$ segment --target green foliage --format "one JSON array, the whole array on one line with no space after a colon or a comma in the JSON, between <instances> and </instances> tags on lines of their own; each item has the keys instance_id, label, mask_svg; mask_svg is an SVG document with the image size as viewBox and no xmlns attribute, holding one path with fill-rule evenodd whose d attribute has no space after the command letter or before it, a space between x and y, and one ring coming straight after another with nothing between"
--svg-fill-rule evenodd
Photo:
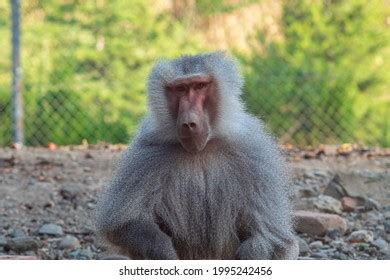
<instances>
[{"instance_id":1,"label":"green foliage","mask_svg":"<svg viewBox=\"0 0 390 280\"><path fill-rule=\"evenodd\" d=\"M92 144L102 139L111 142L127 142L134 133L137 125L145 110L145 97L144 93L146 77L152 63L159 57L171 57L197 50L195 39L187 39L185 28L167 12L157 13L153 11L152 1L136 0L129 2L120 0L106 1L55 1L41 0L22 3L22 54L25 109L26 144L44 144L50 142L62 144L80 143L84 137ZM4 100L9 99L9 82L2 82L9 78L9 56L0 56L0 109ZM8 3L0 5L0 18L10 17ZM0 35L9 32L7 22L0 21ZM1 46L9 53L10 43L1 41ZM0 144L8 143L9 139L2 139L4 134L0 134ZM0 130L10 129L8 121ZM0 110L0 114L9 114Z\"/></svg>"},{"instance_id":2,"label":"green foliage","mask_svg":"<svg viewBox=\"0 0 390 280\"><path fill-rule=\"evenodd\" d=\"M10 35L10 25L9 21L5 20L9 15L8 2L2 1L0 4L0 48L1 52L0 57L0 146L10 143L12 135L11 126L10 93L11 80L10 63L10 57L11 55L9 45L11 40Z\"/></svg>"},{"instance_id":3,"label":"green foliage","mask_svg":"<svg viewBox=\"0 0 390 280\"><path fill-rule=\"evenodd\" d=\"M237 1L215 0L211 1L209 0L196 0L195 3L196 8L197 12L204 16L208 16L216 14L224 13L228 13L248 5L258 2L258 0L245 0Z\"/></svg>"},{"instance_id":4,"label":"green foliage","mask_svg":"<svg viewBox=\"0 0 390 280\"><path fill-rule=\"evenodd\" d=\"M389 124L386 115L371 111L374 107L368 106L367 101L374 98L379 98L388 90L390 69L384 63L388 57L388 47L389 31L385 24L385 4L382 0L368 1L361 0L351 1L294 0L283 2L282 28L284 37L283 43L269 44L265 51L254 47L251 56L245 58L245 72L247 77L246 100L251 111L263 117L275 133L282 136L282 141L290 141L302 144L331 143L351 140L351 136L364 143L379 143L390 146ZM376 123L376 126L360 125L362 121Z\"/></svg>"},{"instance_id":5,"label":"green foliage","mask_svg":"<svg viewBox=\"0 0 390 280\"><path fill-rule=\"evenodd\" d=\"M103 140L115 143L128 142L145 110L145 80L152 63L159 57L172 57L201 50L201 34L193 30L190 37L186 28L187 18L180 22L168 10L157 12L151 0L118 1L66 0L57 1L41 0L37 1L22 1L22 58L26 145L39 145L48 143L69 144L80 143L85 137L91 144ZM390 58L389 31L384 15L389 14L388 7L382 0L365 1L317 0L284 0L283 5L282 29L283 41L276 43L268 43L259 35L260 44L254 47L250 53L240 55L244 68L246 83L246 102L250 111L264 118L274 133L281 137L282 142L290 141L300 144L333 143L356 140L368 144L379 144L390 147L390 100L389 96L390 74ZM0 146L9 144L11 140L11 124L10 99L11 69L10 6L9 1L0 1ZM196 0L193 7L199 17L228 12L253 3L258 0L232 1L212 1Z\"/></svg>"}]
</instances>

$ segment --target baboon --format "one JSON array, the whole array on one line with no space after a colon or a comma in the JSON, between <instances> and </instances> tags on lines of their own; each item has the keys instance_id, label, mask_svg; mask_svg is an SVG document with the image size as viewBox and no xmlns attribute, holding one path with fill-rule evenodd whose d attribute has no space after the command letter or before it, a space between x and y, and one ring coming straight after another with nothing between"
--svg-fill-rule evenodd
<instances>
[{"instance_id":1,"label":"baboon","mask_svg":"<svg viewBox=\"0 0 390 280\"><path fill-rule=\"evenodd\" d=\"M120 253L134 259L295 259L298 255L297 243L293 231L292 218L288 195L289 178L285 162L273 139L265 130L262 122L246 112L240 98L243 82L234 60L221 51L192 56L183 56L176 59L158 61L152 69L148 81L148 112L129 148L124 152L112 181L97 204L97 229L99 234Z\"/></svg>"}]
</instances>

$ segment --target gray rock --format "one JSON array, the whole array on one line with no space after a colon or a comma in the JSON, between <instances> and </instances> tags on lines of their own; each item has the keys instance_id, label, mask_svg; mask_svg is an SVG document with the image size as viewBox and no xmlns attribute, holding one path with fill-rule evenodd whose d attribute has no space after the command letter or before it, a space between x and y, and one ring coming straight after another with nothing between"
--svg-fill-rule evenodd
<instances>
[{"instance_id":1,"label":"gray rock","mask_svg":"<svg viewBox=\"0 0 390 280\"><path fill-rule=\"evenodd\" d=\"M76 199L76 198L80 192L80 187L76 185L65 185L61 187L60 191L60 195L61 195L63 199L68 200L72 200Z\"/></svg>"},{"instance_id":2,"label":"gray rock","mask_svg":"<svg viewBox=\"0 0 390 280\"><path fill-rule=\"evenodd\" d=\"M311 256L306 256L304 257L298 257L298 260L314 260L316 259L309 257Z\"/></svg>"},{"instance_id":3,"label":"gray rock","mask_svg":"<svg viewBox=\"0 0 390 280\"><path fill-rule=\"evenodd\" d=\"M385 232L385 229L384 225L377 224L376 226L375 224L375 229L378 233Z\"/></svg>"},{"instance_id":4,"label":"gray rock","mask_svg":"<svg viewBox=\"0 0 390 280\"><path fill-rule=\"evenodd\" d=\"M341 183L343 187L349 196L354 197L371 198L377 201L381 204L385 205L390 204L390 197L387 195L390 191L390 173L381 172L377 171L363 170L355 170L351 172L339 172L338 174Z\"/></svg>"},{"instance_id":5,"label":"gray rock","mask_svg":"<svg viewBox=\"0 0 390 280\"><path fill-rule=\"evenodd\" d=\"M310 250L309 246L305 240L299 237L298 236L299 247L299 251L300 255L305 255L309 253L310 251Z\"/></svg>"},{"instance_id":6,"label":"gray rock","mask_svg":"<svg viewBox=\"0 0 390 280\"><path fill-rule=\"evenodd\" d=\"M80 247L80 243L78 239L76 237L69 235L67 235L61 240L58 246L61 249L69 249L73 250L78 248Z\"/></svg>"},{"instance_id":7,"label":"gray rock","mask_svg":"<svg viewBox=\"0 0 390 280\"><path fill-rule=\"evenodd\" d=\"M366 214L366 218L365 218L366 220L374 222L375 225L378 221L380 221L384 219L384 218L383 214L378 211L371 211L367 213Z\"/></svg>"},{"instance_id":8,"label":"gray rock","mask_svg":"<svg viewBox=\"0 0 390 280\"><path fill-rule=\"evenodd\" d=\"M374 240L371 244L377 248L382 251L386 251L388 248L388 242L383 239L379 238L379 239Z\"/></svg>"},{"instance_id":9,"label":"gray rock","mask_svg":"<svg viewBox=\"0 0 390 280\"><path fill-rule=\"evenodd\" d=\"M342 184L340 177L337 174L328 184L324 190L323 193L325 195L330 196L336 199L341 199L342 197L347 196L347 193Z\"/></svg>"},{"instance_id":10,"label":"gray rock","mask_svg":"<svg viewBox=\"0 0 390 280\"><path fill-rule=\"evenodd\" d=\"M313 171L313 174L318 177L321 177L326 178L330 176L332 174L327 170L323 170L317 169Z\"/></svg>"},{"instance_id":11,"label":"gray rock","mask_svg":"<svg viewBox=\"0 0 390 280\"><path fill-rule=\"evenodd\" d=\"M330 229L332 230L327 231L326 235L328 239L335 240L341 237L341 235L340 231L334 229Z\"/></svg>"},{"instance_id":12,"label":"gray rock","mask_svg":"<svg viewBox=\"0 0 390 280\"><path fill-rule=\"evenodd\" d=\"M380 208L381 207L379 202L371 198L365 198L364 205L365 210L369 211L372 210L379 210Z\"/></svg>"},{"instance_id":13,"label":"gray rock","mask_svg":"<svg viewBox=\"0 0 390 280\"><path fill-rule=\"evenodd\" d=\"M351 233L347 239L348 242L356 243L365 242L371 242L373 241L373 237L374 235L372 231L366 230L359 230Z\"/></svg>"},{"instance_id":14,"label":"gray rock","mask_svg":"<svg viewBox=\"0 0 390 280\"><path fill-rule=\"evenodd\" d=\"M328 248L326 247L330 247L326 245L322 247L320 251L321 252L327 255L328 256L333 255L336 251L337 253L337 249L335 248Z\"/></svg>"},{"instance_id":15,"label":"gray rock","mask_svg":"<svg viewBox=\"0 0 390 280\"><path fill-rule=\"evenodd\" d=\"M9 255L1 254L0 252L0 261L5 260L36 260L38 259L37 256L33 255L31 255L30 256L30 251L25 254L29 254L29 255Z\"/></svg>"},{"instance_id":16,"label":"gray rock","mask_svg":"<svg viewBox=\"0 0 390 280\"><path fill-rule=\"evenodd\" d=\"M7 240L5 236L4 235L0 235L0 247L5 247L3 246L7 245Z\"/></svg>"},{"instance_id":17,"label":"gray rock","mask_svg":"<svg viewBox=\"0 0 390 280\"><path fill-rule=\"evenodd\" d=\"M332 247L338 249L343 250L347 249L347 244L344 242L340 240L335 240L331 242L330 245Z\"/></svg>"},{"instance_id":18,"label":"gray rock","mask_svg":"<svg viewBox=\"0 0 390 280\"><path fill-rule=\"evenodd\" d=\"M322 241L315 241L309 244L310 249L315 250L316 250L320 249L323 245Z\"/></svg>"},{"instance_id":19,"label":"gray rock","mask_svg":"<svg viewBox=\"0 0 390 280\"><path fill-rule=\"evenodd\" d=\"M321 236L325 235L328 231L332 230L336 230L343 234L345 233L348 227L346 221L341 217L337 215L333 214L318 213L314 212L304 211L295 211L294 215L296 222L295 227L297 231L302 233L306 233L312 236Z\"/></svg>"},{"instance_id":20,"label":"gray rock","mask_svg":"<svg viewBox=\"0 0 390 280\"><path fill-rule=\"evenodd\" d=\"M386 233L390 234L390 220L386 220L384 223L384 229L386 232Z\"/></svg>"},{"instance_id":21,"label":"gray rock","mask_svg":"<svg viewBox=\"0 0 390 280\"><path fill-rule=\"evenodd\" d=\"M96 205L96 203L94 203L88 202L90 203L86 203L88 204L86 205L88 209L92 210L95 209Z\"/></svg>"},{"instance_id":22,"label":"gray rock","mask_svg":"<svg viewBox=\"0 0 390 280\"><path fill-rule=\"evenodd\" d=\"M24 236L22 237L15 237L11 239L8 243L8 247L12 250L19 253L27 251L34 251L38 249L38 242L32 238L28 236Z\"/></svg>"},{"instance_id":23,"label":"gray rock","mask_svg":"<svg viewBox=\"0 0 390 280\"><path fill-rule=\"evenodd\" d=\"M88 247L85 249L78 249L74 251L72 251L69 255L70 258L75 259L85 260L89 260L93 258L93 254L90 248Z\"/></svg>"},{"instance_id":24,"label":"gray rock","mask_svg":"<svg viewBox=\"0 0 390 280\"><path fill-rule=\"evenodd\" d=\"M345 260L349 259L348 255L347 255L344 253L340 252L339 255L339 259L341 260Z\"/></svg>"},{"instance_id":25,"label":"gray rock","mask_svg":"<svg viewBox=\"0 0 390 280\"><path fill-rule=\"evenodd\" d=\"M16 228L12 231L11 236L12 237L23 237L27 236L27 235L24 230L19 228Z\"/></svg>"},{"instance_id":26,"label":"gray rock","mask_svg":"<svg viewBox=\"0 0 390 280\"><path fill-rule=\"evenodd\" d=\"M312 202L310 199L312 198L308 198L300 196L295 196L294 201L293 199L293 204L294 210L306 210L310 211L314 209L314 207ZM300 192L298 195L302 195Z\"/></svg>"},{"instance_id":27,"label":"gray rock","mask_svg":"<svg viewBox=\"0 0 390 280\"><path fill-rule=\"evenodd\" d=\"M113 255L101 255L97 256L97 259L100 260L129 260L129 258L125 256L121 255L117 255L111 254Z\"/></svg>"},{"instance_id":28,"label":"gray rock","mask_svg":"<svg viewBox=\"0 0 390 280\"><path fill-rule=\"evenodd\" d=\"M330 196L324 195L320 195L319 197L309 199L312 201L314 207L318 209L327 213L331 213L340 214L342 213L342 205L340 201Z\"/></svg>"},{"instance_id":29,"label":"gray rock","mask_svg":"<svg viewBox=\"0 0 390 280\"><path fill-rule=\"evenodd\" d=\"M62 227L55 224L45 224L39 229L38 233L42 235L58 236L62 236L64 234L63 231Z\"/></svg>"},{"instance_id":30,"label":"gray rock","mask_svg":"<svg viewBox=\"0 0 390 280\"><path fill-rule=\"evenodd\" d=\"M383 261L384 260L390 260L390 250L388 250L388 251L384 253Z\"/></svg>"},{"instance_id":31,"label":"gray rock","mask_svg":"<svg viewBox=\"0 0 390 280\"><path fill-rule=\"evenodd\" d=\"M311 255L310 257L317 259L328 259L328 257L326 253L324 252L320 252L322 251L318 252L317 252Z\"/></svg>"},{"instance_id":32,"label":"gray rock","mask_svg":"<svg viewBox=\"0 0 390 280\"><path fill-rule=\"evenodd\" d=\"M93 253L90 248L91 247L88 247L85 249L80 250L80 256L84 259L92 259L93 257Z\"/></svg>"},{"instance_id":33,"label":"gray rock","mask_svg":"<svg viewBox=\"0 0 390 280\"><path fill-rule=\"evenodd\" d=\"M68 256L69 258L74 259L78 259L78 258L80 254L80 249L76 249L78 250L75 250L69 253Z\"/></svg>"},{"instance_id":34,"label":"gray rock","mask_svg":"<svg viewBox=\"0 0 390 280\"><path fill-rule=\"evenodd\" d=\"M294 198L297 199L305 197L305 198L310 197L317 196L318 194L318 193L315 188L311 185L307 186L308 185L303 186L299 185L295 185L294 187L293 185L294 194Z\"/></svg>"}]
</instances>

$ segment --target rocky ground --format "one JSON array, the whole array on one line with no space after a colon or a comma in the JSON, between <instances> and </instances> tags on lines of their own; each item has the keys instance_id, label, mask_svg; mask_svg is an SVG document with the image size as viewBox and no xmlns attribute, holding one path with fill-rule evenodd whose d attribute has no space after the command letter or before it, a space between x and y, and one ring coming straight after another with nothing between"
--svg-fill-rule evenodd
<instances>
[{"instance_id":1,"label":"rocky ground","mask_svg":"<svg viewBox=\"0 0 390 280\"><path fill-rule=\"evenodd\" d=\"M97 196L105 182L109 179L123 146L102 145L94 147L85 145L74 147L27 148L22 150L0 149L0 259L95 259L105 252L100 248L94 234L92 218ZM390 259L389 243L390 237L390 151L382 149L366 149L349 145L336 147L328 146L303 150L288 146L283 148L290 162L294 176L292 187L294 205L300 244L300 259Z\"/></svg>"}]
</instances>

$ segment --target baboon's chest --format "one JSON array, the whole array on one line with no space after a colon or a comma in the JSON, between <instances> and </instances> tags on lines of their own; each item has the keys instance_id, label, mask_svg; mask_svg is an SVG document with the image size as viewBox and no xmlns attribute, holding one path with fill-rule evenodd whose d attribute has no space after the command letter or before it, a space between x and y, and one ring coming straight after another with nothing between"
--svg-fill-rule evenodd
<instances>
[{"instance_id":1,"label":"baboon's chest","mask_svg":"<svg viewBox=\"0 0 390 280\"><path fill-rule=\"evenodd\" d=\"M238 243L238 223L248 195L246 190L249 184L246 178L251 178L247 174L249 164L243 162L237 154L237 156L223 149L210 150L206 157L198 156L184 156L175 161L173 157L169 170L158 179L161 184L159 202L156 212L160 225L165 232L172 237L176 247L185 249L189 251L207 254L199 257L204 258L223 257L224 252L234 252Z\"/></svg>"},{"instance_id":2,"label":"baboon's chest","mask_svg":"<svg viewBox=\"0 0 390 280\"><path fill-rule=\"evenodd\" d=\"M240 187L226 181L232 178L220 176L221 172L220 170L213 174L206 172L201 173L196 176L187 176L177 177L173 184L165 187L161 197L161 207L158 207L159 211L158 216L163 230L172 237L176 247L187 254L196 254L183 256L185 258L204 258L221 258L223 252L230 252L237 242L237 228L239 212L242 205L238 188Z\"/></svg>"}]
</instances>

